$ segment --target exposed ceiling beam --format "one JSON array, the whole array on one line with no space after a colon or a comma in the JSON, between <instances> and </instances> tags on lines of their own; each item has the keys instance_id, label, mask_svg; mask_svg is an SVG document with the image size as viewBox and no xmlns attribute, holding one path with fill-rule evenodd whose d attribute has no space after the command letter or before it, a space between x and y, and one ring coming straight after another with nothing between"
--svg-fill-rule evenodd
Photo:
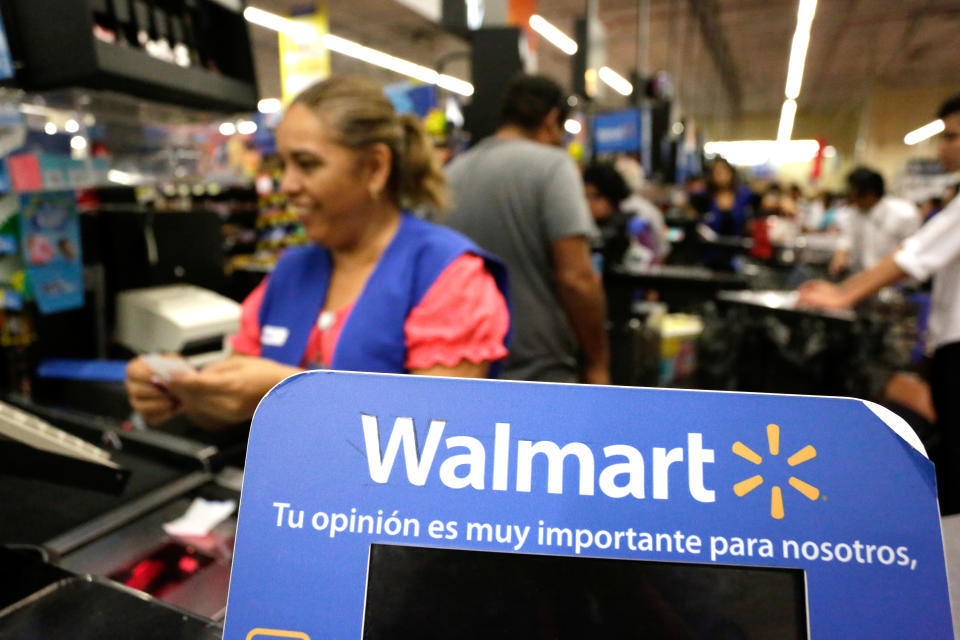
<instances>
[{"instance_id":1,"label":"exposed ceiling beam","mask_svg":"<svg viewBox=\"0 0 960 640\"><path fill-rule=\"evenodd\" d=\"M703 39L717 68L720 79L729 97L732 112L735 118L740 114L742 97L739 76L731 54L729 46L723 33L719 18L719 12L716 0L688 0L691 13L695 16L699 24Z\"/></svg>"}]
</instances>

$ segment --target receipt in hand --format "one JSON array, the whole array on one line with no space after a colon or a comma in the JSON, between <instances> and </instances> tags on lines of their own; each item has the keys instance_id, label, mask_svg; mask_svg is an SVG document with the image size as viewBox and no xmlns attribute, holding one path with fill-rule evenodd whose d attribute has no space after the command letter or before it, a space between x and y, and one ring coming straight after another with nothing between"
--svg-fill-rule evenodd
<instances>
[{"instance_id":1,"label":"receipt in hand","mask_svg":"<svg viewBox=\"0 0 960 640\"><path fill-rule=\"evenodd\" d=\"M141 356L151 369L164 381L170 381L172 374L179 372L188 372L193 371L193 367L187 362L179 358L164 355L156 353L152 353Z\"/></svg>"}]
</instances>

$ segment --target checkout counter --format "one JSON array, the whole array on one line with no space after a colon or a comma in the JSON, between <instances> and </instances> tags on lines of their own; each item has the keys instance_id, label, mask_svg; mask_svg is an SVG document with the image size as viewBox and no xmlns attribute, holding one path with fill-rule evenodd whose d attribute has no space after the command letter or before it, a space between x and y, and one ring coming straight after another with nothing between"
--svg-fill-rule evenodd
<instances>
[{"instance_id":1,"label":"checkout counter","mask_svg":"<svg viewBox=\"0 0 960 640\"><path fill-rule=\"evenodd\" d=\"M796 291L725 291L718 294L717 303L721 325L722 354L717 354L724 364L709 372L714 378L726 378L733 389L740 391L791 393L814 395L856 395L851 387L857 379L854 368L859 352L856 316L855 312L804 308L796 306ZM711 364L708 357L708 372Z\"/></svg>"},{"instance_id":2,"label":"checkout counter","mask_svg":"<svg viewBox=\"0 0 960 640\"><path fill-rule=\"evenodd\" d=\"M635 312L635 304L651 297L667 305L671 311L699 311L705 303L712 301L720 291L745 289L749 284L742 275L714 271L698 266L662 265L634 271L617 265L604 272L603 281L607 299L612 384L633 386L648 384L647 368L639 364L645 339L643 324Z\"/></svg>"},{"instance_id":3,"label":"checkout counter","mask_svg":"<svg viewBox=\"0 0 960 640\"><path fill-rule=\"evenodd\" d=\"M229 515L204 535L170 534L163 526L183 516L198 500L239 503L247 429L242 427L210 434L175 420L157 429L147 429L133 421L123 388L124 361L49 361L42 363L32 397L8 393L0 407L0 427L5 415L31 431L21 442L0 430L0 457L21 461L16 467L0 465L0 566L20 566L21 588L0 588L0 637L62 637L58 630L71 629L70 638L116 638L118 625L124 637L201 639L219 638L225 610L237 516ZM125 346L139 352L174 351L188 354L196 366L223 355L224 336L235 331L239 318L239 304L195 287L177 285L121 294L118 309L118 335ZM56 444L70 443L87 457L79 461L67 450L62 457L37 448L39 435Z\"/></svg>"},{"instance_id":4,"label":"checkout counter","mask_svg":"<svg viewBox=\"0 0 960 640\"><path fill-rule=\"evenodd\" d=\"M202 537L182 537L167 535L162 525L183 515L196 499L239 502L242 473L236 468L219 466L220 451L214 446L158 431L133 431L118 422L73 411L43 407L22 400L32 419L42 415L50 430L60 431L108 453L110 462L126 476L111 485L83 475L91 469L76 469L69 479L54 471L59 461L45 459L18 477L4 474L0 486L0 550L35 550L44 560L28 569L43 575L49 566L99 584L95 592L116 584L101 580L107 578L140 592L142 601L182 610L207 622L223 620L236 522L232 515ZM33 448L8 442L2 450L9 456L22 456ZM48 597L83 597L91 587L87 585ZM17 602L0 602L0 638L7 629L3 611Z\"/></svg>"}]
</instances>

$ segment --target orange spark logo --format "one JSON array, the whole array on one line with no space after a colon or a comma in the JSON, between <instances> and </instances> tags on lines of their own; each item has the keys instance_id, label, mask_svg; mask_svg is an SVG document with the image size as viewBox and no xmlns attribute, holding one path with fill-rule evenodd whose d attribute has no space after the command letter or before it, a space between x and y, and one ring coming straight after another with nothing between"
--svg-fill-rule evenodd
<instances>
[{"instance_id":1,"label":"orange spark logo","mask_svg":"<svg viewBox=\"0 0 960 640\"><path fill-rule=\"evenodd\" d=\"M739 498L744 496L763 484L764 480L762 475L758 474L734 484L733 491ZM771 503L770 514L775 519L783 519L785 515L781 486L775 484L771 489ZM821 494L817 488L795 477L791 476L788 481L789 485L810 500L817 500ZM811 445L807 445L786 459L790 467L794 467L812 459L816 457L818 451ZM738 440L732 447L733 453L742 458L756 465L761 465L763 461L762 457ZM767 427L767 436L770 455L775 456L779 455L780 445L780 426L770 423Z\"/></svg>"}]
</instances>

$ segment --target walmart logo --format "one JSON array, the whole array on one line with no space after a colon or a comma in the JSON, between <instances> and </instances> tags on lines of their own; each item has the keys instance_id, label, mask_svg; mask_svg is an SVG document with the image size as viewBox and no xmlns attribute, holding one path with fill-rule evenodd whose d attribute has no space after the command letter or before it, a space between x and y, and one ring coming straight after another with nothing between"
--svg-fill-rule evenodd
<instances>
[{"instance_id":1,"label":"walmart logo","mask_svg":"<svg viewBox=\"0 0 960 640\"><path fill-rule=\"evenodd\" d=\"M783 519L785 515L781 486L774 484L771 488L771 501L770 514L775 519ZM762 475L758 474L735 484L733 488L735 493L739 497L743 497L763 484L764 480ZM821 494L817 488L791 475L788 481L789 485L810 500L817 500ZM734 454L756 465L762 465L764 458L738 440L731 448ZM807 445L786 459L789 467L795 467L816 457L818 451L811 445ZM780 426L770 423L767 427L767 436L770 456L778 456L780 452Z\"/></svg>"}]
</instances>

